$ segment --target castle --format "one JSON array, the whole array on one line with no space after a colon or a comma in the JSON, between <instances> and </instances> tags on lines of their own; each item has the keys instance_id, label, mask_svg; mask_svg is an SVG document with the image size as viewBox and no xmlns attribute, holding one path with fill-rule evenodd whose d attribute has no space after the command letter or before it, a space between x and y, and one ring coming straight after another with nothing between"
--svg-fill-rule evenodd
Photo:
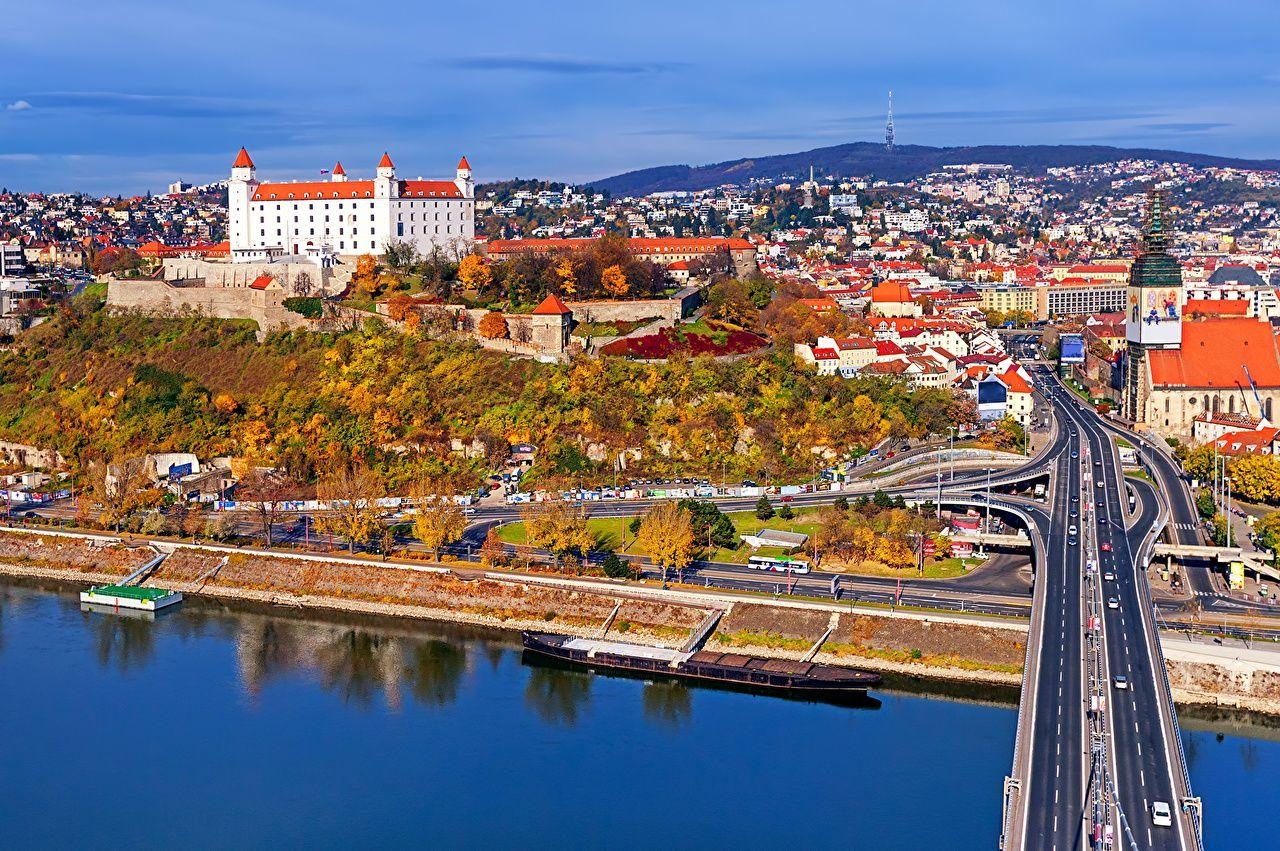
<instances>
[{"instance_id":1,"label":"castle","mask_svg":"<svg viewBox=\"0 0 1280 851\"><path fill-rule=\"evenodd\" d=\"M380 255L394 242L408 243L424 256L437 248L458 253L467 252L474 237L474 183L468 160L461 158L453 180L400 179L388 153L381 157L373 179L349 179L340 161L332 170L328 180L272 183L257 181L255 162L243 146L233 162L228 187L228 224L231 261L238 263L261 263L292 255L308 257L322 266L330 256Z\"/></svg>"}]
</instances>

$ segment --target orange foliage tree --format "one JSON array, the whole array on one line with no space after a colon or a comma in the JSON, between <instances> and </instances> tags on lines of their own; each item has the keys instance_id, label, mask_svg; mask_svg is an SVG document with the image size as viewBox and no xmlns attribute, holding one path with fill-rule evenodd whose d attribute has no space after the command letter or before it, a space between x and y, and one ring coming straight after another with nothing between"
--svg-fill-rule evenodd
<instances>
[{"instance_id":1,"label":"orange foliage tree","mask_svg":"<svg viewBox=\"0 0 1280 851\"><path fill-rule=\"evenodd\" d=\"M489 311L480 321L478 325L478 331L483 338L490 339L505 338L508 334L508 328L506 320L502 313L498 311Z\"/></svg>"},{"instance_id":2,"label":"orange foliage tree","mask_svg":"<svg viewBox=\"0 0 1280 851\"><path fill-rule=\"evenodd\" d=\"M601 274L601 281L603 289L611 295L617 297L625 297L629 291L629 285L625 274L620 265L614 264L605 268Z\"/></svg>"}]
</instances>

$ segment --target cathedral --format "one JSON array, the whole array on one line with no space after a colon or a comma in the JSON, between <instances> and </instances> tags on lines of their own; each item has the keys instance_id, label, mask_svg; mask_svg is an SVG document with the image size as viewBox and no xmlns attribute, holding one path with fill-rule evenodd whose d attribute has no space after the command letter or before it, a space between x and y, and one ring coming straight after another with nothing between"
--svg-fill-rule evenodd
<instances>
[{"instance_id":1,"label":"cathedral","mask_svg":"<svg viewBox=\"0 0 1280 851\"><path fill-rule=\"evenodd\" d=\"M1125 418L1165 435L1189 439L1196 419L1221 412L1271 420L1273 407L1280 398L1280 350L1272 323L1264 318L1218 313L1213 300L1196 301L1195 310L1189 310L1179 261L1167 252L1165 199L1159 192L1151 193L1143 245L1131 269L1127 293L1125 374L1121 411Z\"/></svg>"}]
</instances>

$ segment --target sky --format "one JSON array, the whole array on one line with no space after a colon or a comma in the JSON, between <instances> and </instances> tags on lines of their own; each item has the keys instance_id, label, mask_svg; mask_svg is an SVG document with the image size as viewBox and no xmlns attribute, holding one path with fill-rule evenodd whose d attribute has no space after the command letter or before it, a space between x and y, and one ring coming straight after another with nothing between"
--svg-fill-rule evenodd
<instances>
[{"instance_id":1,"label":"sky","mask_svg":"<svg viewBox=\"0 0 1280 851\"><path fill-rule=\"evenodd\" d=\"M887 89L893 88L898 144L1105 144L1167 148L1244 157L1280 157L1280 63L1275 63L1280 4L1272 0L1223 0L1215 4L1146 0L1039 2L738 2L646 0L642 3L486 0L482 3L302 0L60 0L23 4L0 25L0 186L23 191L81 191L103 194L161 191L173 180L202 183L225 178L238 147L247 146L262 178L310 178L340 159L351 176L369 176L384 149L390 152L401 176L448 176L464 153L480 182L519 176L581 181L654 165L702 164L883 137Z\"/></svg>"}]
</instances>

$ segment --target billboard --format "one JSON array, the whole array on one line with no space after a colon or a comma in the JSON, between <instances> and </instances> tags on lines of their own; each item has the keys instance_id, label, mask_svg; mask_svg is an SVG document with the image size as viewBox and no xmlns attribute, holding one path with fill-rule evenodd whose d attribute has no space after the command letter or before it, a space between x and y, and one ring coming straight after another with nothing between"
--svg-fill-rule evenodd
<instances>
[{"instance_id":1,"label":"billboard","mask_svg":"<svg viewBox=\"0 0 1280 851\"><path fill-rule=\"evenodd\" d=\"M1157 347L1179 345L1181 338L1181 291L1177 288L1131 288L1128 297L1129 307L1126 318L1126 340Z\"/></svg>"},{"instance_id":2,"label":"billboard","mask_svg":"<svg viewBox=\"0 0 1280 851\"><path fill-rule=\"evenodd\" d=\"M1076 364L1085 362L1085 346L1083 336L1079 334L1062 334L1059 339L1060 345L1060 362Z\"/></svg>"}]
</instances>

